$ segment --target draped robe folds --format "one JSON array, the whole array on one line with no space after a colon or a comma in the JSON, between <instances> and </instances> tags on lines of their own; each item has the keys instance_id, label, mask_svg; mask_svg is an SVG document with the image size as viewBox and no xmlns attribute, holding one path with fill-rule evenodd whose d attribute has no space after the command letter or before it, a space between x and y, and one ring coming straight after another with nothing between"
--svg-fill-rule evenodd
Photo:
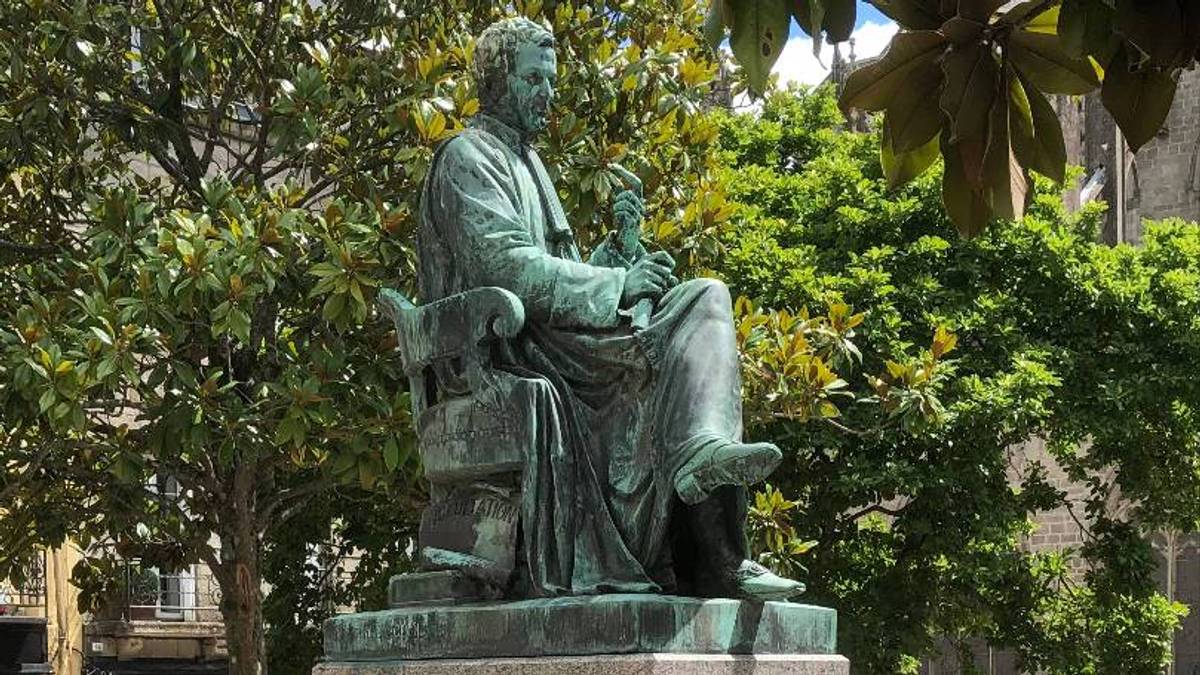
<instances>
[{"instance_id":1,"label":"draped robe folds","mask_svg":"<svg viewBox=\"0 0 1200 675\"><path fill-rule=\"evenodd\" d=\"M608 239L586 263L582 261L551 180L535 151L501 121L481 113L467 129L438 147L426 181L420 207L418 241L422 301L430 302L480 286L500 286L516 294L525 306L527 326L503 347L503 368L514 375L547 381L530 411L537 432L521 482L521 540L526 568L517 584L533 596L614 592L656 592L673 589L668 524L676 504L673 479L680 466L709 444L741 438L740 381L728 290L718 280L696 279L677 285L659 300L646 328L635 332L619 304L629 264Z\"/></svg>"}]
</instances>

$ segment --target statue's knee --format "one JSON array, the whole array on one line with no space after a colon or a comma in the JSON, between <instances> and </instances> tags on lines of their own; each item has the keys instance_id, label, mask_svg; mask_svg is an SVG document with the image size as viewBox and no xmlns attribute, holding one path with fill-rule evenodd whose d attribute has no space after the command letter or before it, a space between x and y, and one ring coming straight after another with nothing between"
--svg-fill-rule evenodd
<instances>
[{"instance_id":1,"label":"statue's knee","mask_svg":"<svg viewBox=\"0 0 1200 675\"><path fill-rule=\"evenodd\" d=\"M696 288L696 292L701 299L704 305L709 311L721 316L732 316L732 304L731 295L728 288L724 282L718 279L708 278L698 278L684 282Z\"/></svg>"}]
</instances>

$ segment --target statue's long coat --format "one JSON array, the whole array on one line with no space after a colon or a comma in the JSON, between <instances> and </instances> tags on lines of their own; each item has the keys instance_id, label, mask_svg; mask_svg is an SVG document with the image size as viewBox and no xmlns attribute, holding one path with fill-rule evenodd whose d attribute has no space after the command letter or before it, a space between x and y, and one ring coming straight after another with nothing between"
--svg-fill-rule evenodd
<instances>
[{"instance_id":1,"label":"statue's long coat","mask_svg":"<svg viewBox=\"0 0 1200 675\"><path fill-rule=\"evenodd\" d=\"M557 194L538 156L512 128L483 113L468 128L439 147L424 188L419 219L420 286L423 303L482 286L499 286L514 292L524 304L528 325L507 347L506 370L523 377L544 378L551 385L528 413L536 418L537 440L523 477L521 522L528 576L520 582L533 595L609 592L653 592L673 585L667 528L674 503L673 476L680 466L708 443L741 439L740 383L728 292L720 282L702 279L681 283L660 300L647 328L636 333L619 307L627 266L616 251L603 244L588 263L582 262Z\"/></svg>"}]
</instances>

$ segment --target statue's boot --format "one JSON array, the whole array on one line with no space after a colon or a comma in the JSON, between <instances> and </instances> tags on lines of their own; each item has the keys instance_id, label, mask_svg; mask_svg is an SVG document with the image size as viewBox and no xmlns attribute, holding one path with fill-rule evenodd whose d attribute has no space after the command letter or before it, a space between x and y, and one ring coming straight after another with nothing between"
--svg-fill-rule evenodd
<instances>
[{"instance_id":1,"label":"statue's boot","mask_svg":"<svg viewBox=\"0 0 1200 675\"><path fill-rule=\"evenodd\" d=\"M688 525L693 543L699 550L693 552L695 560L695 589L699 594L712 597L732 597L764 601L781 601L803 593L806 587L803 583L774 574L765 567L749 559L749 546L744 533L747 503L745 490L738 488L723 488L704 501L686 508Z\"/></svg>"},{"instance_id":2,"label":"statue's boot","mask_svg":"<svg viewBox=\"0 0 1200 675\"><path fill-rule=\"evenodd\" d=\"M750 485L763 480L773 472L782 459L782 454L778 447L770 443L740 443L728 441L708 441L677 472L675 478L675 490L685 504L692 505L702 502L718 487L729 485Z\"/></svg>"},{"instance_id":3,"label":"statue's boot","mask_svg":"<svg viewBox=\"0 0 1200 675\"><path fill-rule=\"evenodd\" d=\"M803 583L777 575L762 565L748 559L742 561L737 570L734 571L734 582L741 597L763 601L783 601L802 593L807 589Z\"/></svg>"}]
</instances>

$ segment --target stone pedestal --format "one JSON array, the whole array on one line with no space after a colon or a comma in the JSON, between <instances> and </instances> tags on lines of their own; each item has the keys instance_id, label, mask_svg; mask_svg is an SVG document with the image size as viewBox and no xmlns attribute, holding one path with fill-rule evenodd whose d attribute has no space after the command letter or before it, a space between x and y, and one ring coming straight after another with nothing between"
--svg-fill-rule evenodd
<instances>
[{"instance_id":1,"label":"stone pedestal","mask_svg":"<svg viewBox=\"0 0 1200 675\"><path fill-rule=\"evenodd\" d=\"M653 675L849 675L849 663L844 657L833 655L697 655L675 654L638 654L601 656L435 660L419 661L395 661L368 663L322 663L313 670L314 675Z\"/></svg>"},{"instance_id":2,"label":"stone pedestal","mask_svg":"<svg viewBox=\"0 0 1200 675\"><path fill-rule=\"evenodd\" d=\"M603 675L696 673L758 675L790 673L797 675L847 675L849 662L836 654L836 611L822 607L791 603L623 594L460 604L422 604L421 596L434 593L434 577L417 592L394 594L393 600L406 604L388 610L344 615L329 619L324 626L325 661L314 670L314 675L439 675L443 673L477 673L481 675L538 675L563 672Z\"/></svg>"}]
</instances>

